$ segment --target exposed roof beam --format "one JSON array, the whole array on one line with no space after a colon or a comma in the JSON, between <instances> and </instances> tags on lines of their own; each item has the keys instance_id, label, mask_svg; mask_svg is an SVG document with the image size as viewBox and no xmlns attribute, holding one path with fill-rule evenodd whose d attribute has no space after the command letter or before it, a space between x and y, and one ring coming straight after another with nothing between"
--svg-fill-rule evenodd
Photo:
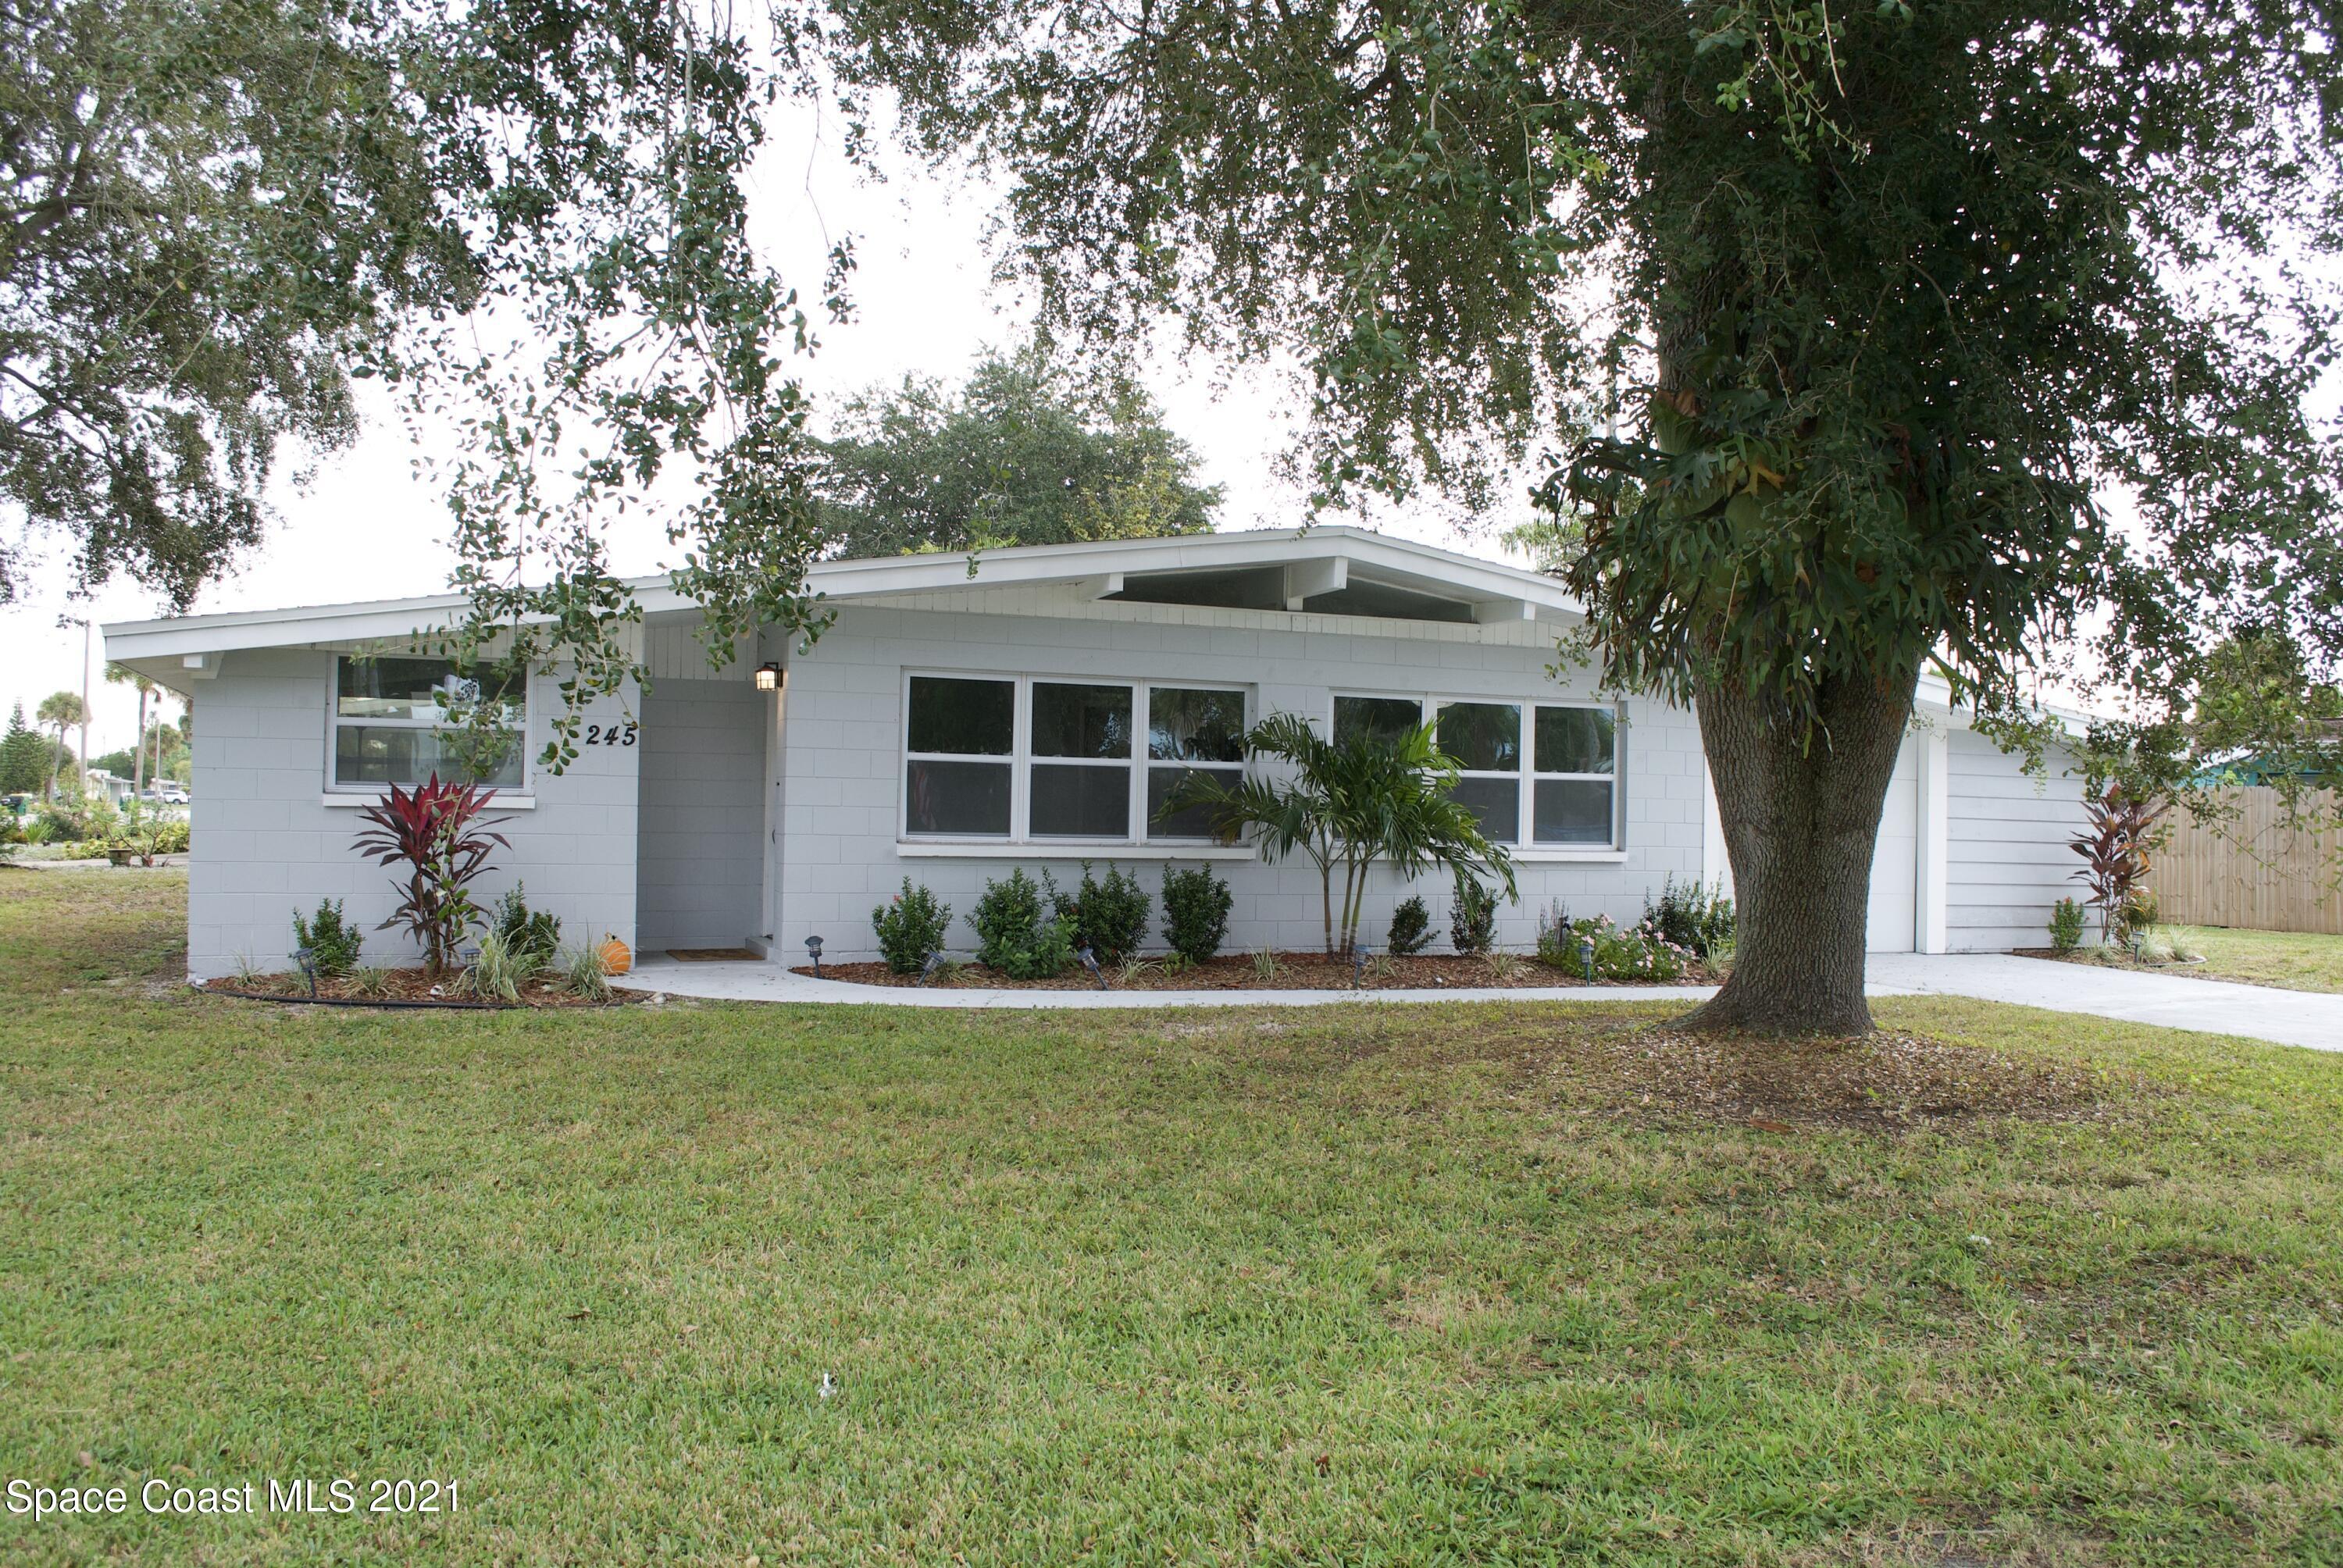
<instances>
[{"instance_id":1,"label":"exposed roof beam","mask_svg":"<svg viewBox=\"0 0 2343 1568\"><path fill-rule=\"evenodd\" d=\"M1536 605L1525 599L1498 598L1473 601L1473 616L1476 625L1494 625L1536 619Z\"/></svg>"},{"instance_id":2,"label":"exposed roof beam","mask_svg":"<svg viewBox=\"0 0 2343 1568\"><path fill-rule=\"evenodd\" d=\"M1347 557L1337 555L1288 565L1283 568L1282 596L1287 611L1302 611L1307 598L1342 590L1348 586L1349 561Z\"/></svg>"}]
</instances>

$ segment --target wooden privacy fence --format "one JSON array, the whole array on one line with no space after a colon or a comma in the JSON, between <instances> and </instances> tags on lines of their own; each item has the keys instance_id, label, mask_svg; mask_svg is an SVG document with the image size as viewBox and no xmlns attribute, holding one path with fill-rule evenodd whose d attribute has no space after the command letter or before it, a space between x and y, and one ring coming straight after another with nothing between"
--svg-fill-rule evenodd
<instances>
[{"instance_id":1,"label":"wooden privacy fence","mask_svg":"<svg viewBox=\"0 0 2343 1568\"><path fill-rule=\"evenodd\" d=\"M2343 887L2338 886L2343 836L2331 826L2335 803L2331 790L2304 799L2304 816L2330 823L2322 832L2300 832L2289 828L2278 790L2257 785L2222 792L2238 814L2226 822L2198 826L2182 808L2168 816L2169 841L2152 864L2150 880L2164 922L2343 935Z\"/></svg>"}]
</instances>

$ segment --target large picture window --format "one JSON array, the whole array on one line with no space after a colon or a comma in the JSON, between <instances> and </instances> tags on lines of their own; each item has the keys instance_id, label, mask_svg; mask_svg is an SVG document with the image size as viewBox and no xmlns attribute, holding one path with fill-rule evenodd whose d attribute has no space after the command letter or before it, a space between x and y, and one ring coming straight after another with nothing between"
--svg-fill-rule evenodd
<instances>
[{"instance_id":1,"label":"large picture window","mask_svg":"<svg viewBox=\"0 0 2343 1568\"><path fill-rule=\"evenodd\" d=\"M1242 689L1032 677L982 677L913 674L907 677L903 831L908 838L1142 843L1210 840L1211 828L1199 809L1162 815L1182 777L1200 770L1233 778L1242 775L1246 703Z\"/></svg>"},{"instance_id":2,"label":"large picture window","mask_svg":"<svg viewBox=\"0 0 2343 1568\"><path fill-rule=\"evenodd\" d=\"M432 777L511 789L522 782L526 699L518 681L507 687L486 670L463 671L447 660L430 658L337 658L330 780L337 789L420 784ZM448 708L484 700L498 703L499 723L489 732L447 723Z\"/></svg>"},{"instance_id":3,"label":"large picture window","mask_svg":"<svg viewBox=\"0 0 2343 1568\"><path fill-rule=\"evenodd\" d=\"M1483 832L1493 843L1555 849L1609 849L1617 846L1616 711L1609 707L1411 696L1337 695L1333 704L1333 738L1339 745L1365 735L1390 739L1433 721L1439 748L1460 764L1456 798L1474 812Z\"/></svg>"}]
</instances>

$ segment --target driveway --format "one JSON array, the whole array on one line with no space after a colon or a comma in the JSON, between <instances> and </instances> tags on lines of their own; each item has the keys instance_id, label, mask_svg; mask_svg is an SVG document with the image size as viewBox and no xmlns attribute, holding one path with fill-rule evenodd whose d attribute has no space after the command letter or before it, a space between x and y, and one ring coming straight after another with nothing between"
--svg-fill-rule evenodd
<instances>
[{"instance_id":1,"label":"driveway","mask_svg":"<svg viewBox=\"0 0 2343 1568\"><path fill-rule=\"evenodd\" d=\"M2291 990L2211 980L2135 972L2003 954L1907 955L1873 953L1866 961L1869 988L1875 994L1933 994L1954 995L2167 1027L2249 1038L2324 1050L2343 1050L2343 996Z\"/></svg>"},{"instance_id":2,"label":"driveway","mask_svg":"<svg viewBox=\"0 0 2343 1568\"><path fill-rule=\"evenodd\" d=\"M1872 955L1866 967L1871 995L1954 995L2331 1050L2343 1050L2343 998L2218 981L2133 973L2004 955ZM718 1000L973 1008L1215 1007L1377 1002L1702 1000L1714 990L1693 986L1567 986L1468 990L1186 990L1112 991L885 988L814 980L771 961L681 962L652 953L616 983L624 990Z\"/></svg>"}]
</instances>

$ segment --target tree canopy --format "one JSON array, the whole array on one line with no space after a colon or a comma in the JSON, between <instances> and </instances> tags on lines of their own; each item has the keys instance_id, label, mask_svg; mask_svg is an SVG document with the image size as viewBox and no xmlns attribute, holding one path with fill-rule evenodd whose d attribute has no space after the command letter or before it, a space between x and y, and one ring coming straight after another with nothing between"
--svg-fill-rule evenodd
<instances>
[{"instance_id":1,"label":"tree canopy","mask_svg":"<svg viewBox=\"0 0 2343 1568\"><path fill-rule=\"evenodd\" d=\"M917 148L975 164L1006 183L1015 262L1036 280L1044 327L1120 342L1167 317L1207 347L1300 356L1315 390L1312 447L1322 499L1433 487L1483 507L1516 464L1542 473L1541 502L1584 529L1568 579L1589 607L1588 648L1611 683L1697 703L1752 940L1709 1020L1860 1029L1864 899L1880 799L1925 667L1988 710L2008 710L2045 675L2085 676L2177 709L2191 692L2197 650L2244 618L2288 631L2322 661L2343 653L2343 545L2334 440L2303 409L2337 343L2337 293L2318 266L2338 248L2338 60L2324 9L2301 0L2175 6L2136 0L1914 0L1839 9L1610 0L1459 6L1308 0L1275 6L842 0L844 74L900 95ZM2114 489L2136 502L2127 523L2099 500Z\"/></svg>"},{"instance_id":2,"label":"tree canopy","mask_svg":"<svg viewBox=\"0 0 2343 1568\"><path fill-rule=\"evenodd\" d=\"M843 405L837 435L816 443L821 457L815 484L825 548L858 557L1195 533L1211 529L1222 492L1194 482L1195 453L1166 427L1152 398L1126 377L1079 377L1038 346L1008 356L988 354L957 389L928 377L908 377L897 387L872 389Z\"/></svg>"},{"instance_id":3,"label":"tree canopy","mask_svg":"<svg viewBox=\"0 0 2343 1568\"><path fill-rule=\"evenodd\" d=\"M606 523L679 469L687 483L667 511L682 586L709 604L712 646L757 621L795 629L816 618L801 583L817 542L806 492L802 398L785 362L813 344L797 290L755 254L747 238L748 176L774 101L802 85L803 18L782 0L745 28L728 6L635 0L578 6L540 0L0 0L0 145L11 200L0 234L0 514L12 528L0 595L28 545L61 536L82 589L125 571L180 607L261 535L266 482L285 440L327 448L354 430L352 378L379 377L409 417L454 419L461 447L433 469L453 508L458 578L474 611L452 641L519 662L575 661L552 749L566 749L580 706L637 674L623 628L636 612L604 558ZM821 290L836 307L851 256L839 248Z\"/></svg>"}]
</instances>

